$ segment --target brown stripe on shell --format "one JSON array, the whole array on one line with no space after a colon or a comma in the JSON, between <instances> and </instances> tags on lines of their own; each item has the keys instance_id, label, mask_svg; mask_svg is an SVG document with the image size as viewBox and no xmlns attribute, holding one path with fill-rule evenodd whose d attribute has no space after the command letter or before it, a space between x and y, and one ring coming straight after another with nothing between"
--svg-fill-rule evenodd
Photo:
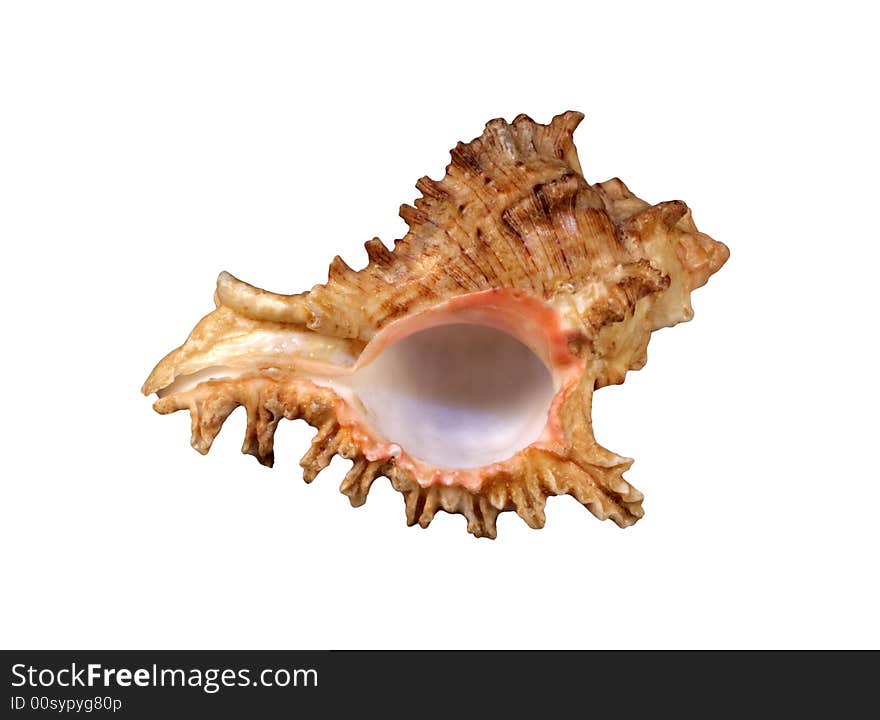
<instances>
[{"instance_id":1,"label":"brown stripe on shell","mask_svg":"<svg viewBox=\"0 0 880 720\"><path fill-rule=\"evenodd\" d=\"M493 288L518 288L550 299L563 285L578 281L599 254L606 265L633 262L641 258L618 243L603 241L591 232L616 234L613 222L597 225L582 216L591 209L604 213L604 198L583 179L571 136L582 116L578 113L564 113L545 126L519 115L511 124L499 119L489 122L483 135L470 143L459 143L451 153L452 160L442 181L421 178L416 185L423 195L412 205L401 206L400 213L410 231L382 261L381 273L368 264L363 270L332 274L327 284L314 287L306 299L322 332L368 341L379 329L400 317L456 295Z\"/></svg>"}]
</instances>

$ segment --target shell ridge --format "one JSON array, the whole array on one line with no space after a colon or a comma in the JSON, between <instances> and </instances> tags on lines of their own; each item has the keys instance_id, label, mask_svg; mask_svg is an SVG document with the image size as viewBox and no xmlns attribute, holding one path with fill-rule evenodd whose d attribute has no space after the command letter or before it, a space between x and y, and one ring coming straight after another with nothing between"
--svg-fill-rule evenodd
<instances>
[{"instance_id":1,"label":"shell ridge","mask_svg":"<svg viewBox=\"0 0 880 720\"><path fill-rule=\"evenodd\" d=\"M559 181L577 183L579 164L571 165L567 159L574 147L572 137L574 129L582 117L581 113L565 113L553 119L549 125L540 125L520 115L511 126L502 120L490 121L482 135L469 143L458 143L451 152L451 161L442 180L421 179L416 186L423 193L414 206L403 205L400 213L411 229L391 252L390 264L400 264L402 274L414 275L413 262L418 263L423 254L403 251L411 244L421 247L445 247L433 237L438 233L448 239L445 229L453 222L463 231L469 246L458 245L471 264L479 266L483 287L491 286L493 280L510 280L509 276L522 277L511 271L506 263L482 265L479 258L490 250L498 258L496 247L501 233L493 232L502 211L496 209L498 184L517 195L516 189L530 173L534 179L530 187ZM336 283L332 277L326 284L316 286L309 292L308 305L313 314L323 315L320 324L322 332L346 335L365 325L382 326L400 315L390 314L364 317L364 322L352 322L348 317L359 314L359 304L338 299ZM480 202L486 220L492 223L493 228L470 227L459 218L458 208L471 206L476 201ZM563 265L559 251L554 251L542 238L543 254L552 263L542 284L542 293L546 294L553 286L552 277ZM352 272L347 278L351 286L360 288L362 295L369 297L381 289L372 284L369 266L365 269ZM516 130L516 153L511 153L515 143L498 141L512 129ZM438 263L438 284L443 285L446 263ZM485 188L494 186L493 196L487 195ZM423 299L426 303L433 296L427 293ZM526 163L534 165L525 173ZM553 244L559 247L560 241L554 238Z\"/></svg>"}]
</instances>

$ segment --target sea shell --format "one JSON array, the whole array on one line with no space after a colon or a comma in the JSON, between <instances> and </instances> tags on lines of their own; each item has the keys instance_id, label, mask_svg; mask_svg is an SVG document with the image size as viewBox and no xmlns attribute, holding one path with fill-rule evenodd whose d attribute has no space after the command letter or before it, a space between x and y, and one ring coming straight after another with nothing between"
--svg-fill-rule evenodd
<instances>
[{"instance_id":1,"label":"sea shell","mask_svg":"<svg viewBox=\"0 0 880 720\"><path fill-rule=\"evenodd\" d=\"M642 495L621 476L632 463L596 443L590 419L593 389L623 381L627 371L643 367L651 331L691 319L690 293L726 262L729 249L697 230L687 206L678 200L648 206L617 179L590 186L584 179L571 136L583 115L567 111L544 126L521 114L511 123L493 119L479 138L454 148L443 180L419 179L420 199L399 211L410 230L390 251L377 238L366 242L368 266L355 272L338 256L331 262L328 282L296 296L265 292L221 272L214 297L217 308L198 323L184 344L158 363L143 387L144 394L159 393L154 408L162 414L188 408L192 417L192 447L205 454L227 417L240 404L248 410L244 449L266 466L273 463L273 439L278 420L302 418L319 430L301 464L308 483L338 454L353 462L340 487L355 507L364 503L374 478L385 475L404 496L408 524L428 525L438 510L465 515L470 533L495 538L497 513L513 509L533 528L543 527L546 496L570 493L596 516L626 527L642 516ZM550 371L543 380L534 370L534 358L517 343L525 344Z\"/></svg>"}]
</instances>

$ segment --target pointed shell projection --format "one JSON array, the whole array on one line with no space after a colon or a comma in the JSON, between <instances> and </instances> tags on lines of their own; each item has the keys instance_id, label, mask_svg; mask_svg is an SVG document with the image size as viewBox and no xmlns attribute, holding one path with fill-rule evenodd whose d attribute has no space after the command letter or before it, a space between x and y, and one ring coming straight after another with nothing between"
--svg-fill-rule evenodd
<instances>
[{"instance_id":1,"label":"pointed shell projection","mask_svg":"<svg viewBox=\"0 0 880 720\"><path fill-rule=\"evenodd\" d=\"M596 516L626 527L642 517L642 495L621 476L632 463L596 443L590 418L593 389L623 381L627 371L643 367L651 332L692 318L690 294L725 263L729 249L697 230L687 206L679 200L650 205L634 196L619 179L590 185L583 176L571 136L583 115L568 111L543 126L522 115L510 123L493 119L479 138L454 148L443 180L419 179L420 198L399 210L410 231L389 250L378 238L366 242L368 266L356 272L337 256L330 265L328 282L301 294L283 295L261 290L221 272L215 295L216 309L199 322L183 345L160 361L143 386L144 394L158 393L155 409L164 414L187 408L192 416L192 447L205 454L227 417L238 405L247 408L247 427L243 451L272 466L274 433L280 419L304 419L318 431L301 463L308 483L338 455L353 462L340 487L355 507L364 503L374 479L385 475L404 496L407 522L427 527L438 510L465 515L469 533L495 538L497 514L512 509L533 528L543 527L546 496L571 494ZM420 338L430 338L408 350L409 364L376 374L386 357ZM546 370L549 393L529 395L540 384L525 364L536 356ZM457 346L460 356L432 362ZM500 357L480 358L503 346ZM530 349L523 361L518 342ZM453 397L438 397L446 387Z\"/></svg>"}]
</instances>

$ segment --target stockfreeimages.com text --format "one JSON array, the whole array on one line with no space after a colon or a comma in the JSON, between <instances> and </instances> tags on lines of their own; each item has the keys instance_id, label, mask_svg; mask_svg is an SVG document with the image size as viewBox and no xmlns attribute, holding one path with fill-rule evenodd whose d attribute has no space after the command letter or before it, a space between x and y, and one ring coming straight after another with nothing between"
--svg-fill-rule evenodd
<instances>
[{"instance_id":1,"label":"stockfreeimages.com text","mask_svg":"<svg viewBox=\"0 0 880 720\"><path fill-rule=\"evenodd\" d=\"M185 687L200 688L207 693L216 693L223 687L318 687L318 674L316 669L303 669L267 668L254 673L248 668L207 668L191 668L187 669L159 667L155 664L148 668L106 668L99 664L79 665L75 663L58 669L50 668L37 668L20 663L12 666L13 681L12 687L48 688L53 687L98 687L111 688L148 687Z\"/></svg>"}]
</instances>

